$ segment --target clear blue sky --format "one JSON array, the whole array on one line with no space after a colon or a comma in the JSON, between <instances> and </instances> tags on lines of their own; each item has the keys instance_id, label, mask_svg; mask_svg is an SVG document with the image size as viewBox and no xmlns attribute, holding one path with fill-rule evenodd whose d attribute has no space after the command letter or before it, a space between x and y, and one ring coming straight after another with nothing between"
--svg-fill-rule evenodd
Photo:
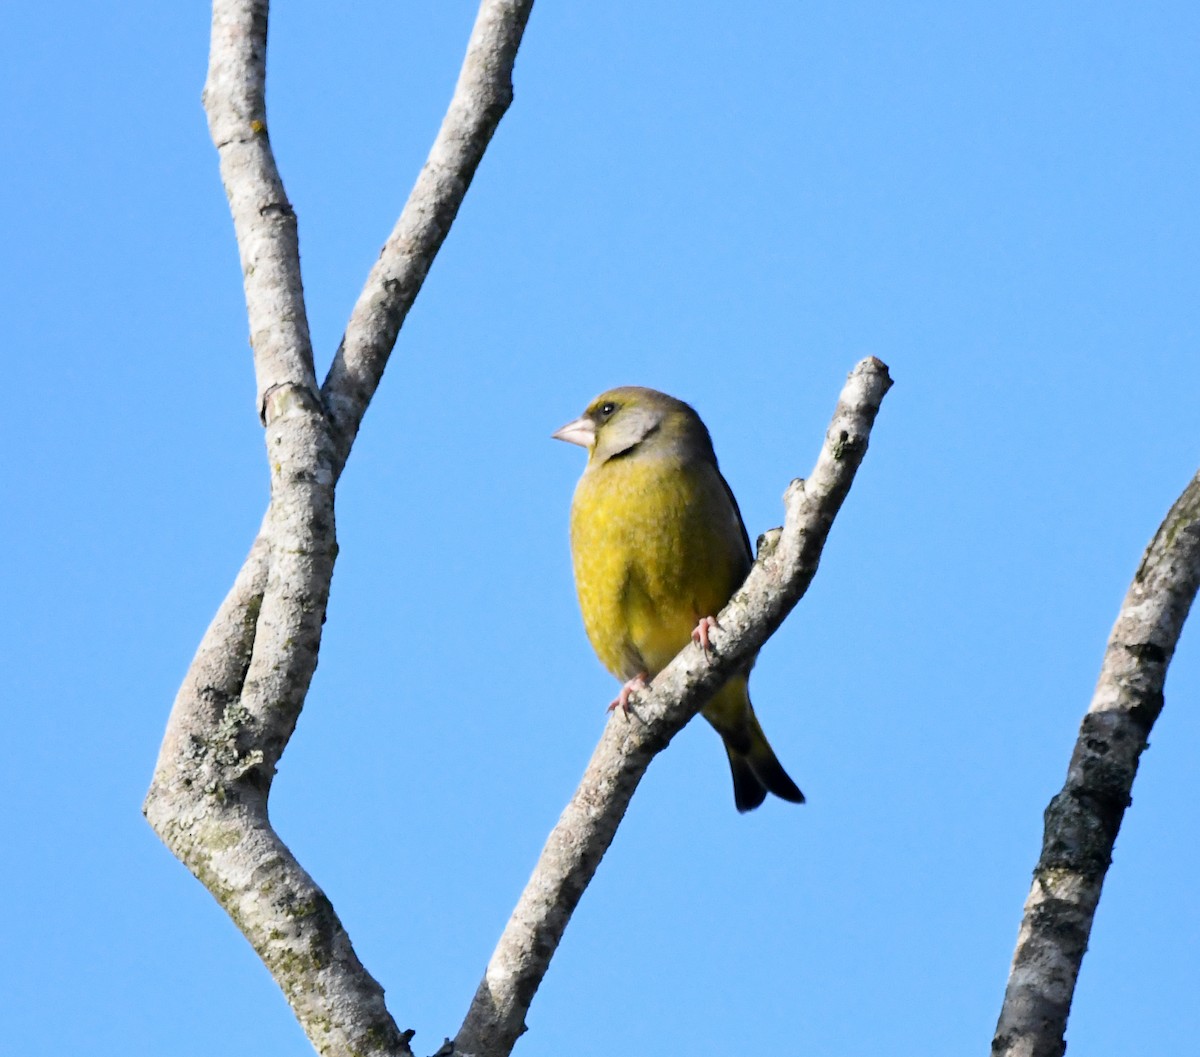
<instances>
[{"instance_id":1,"label":"clear blue sky","mask_svg":"<svg viewBox=\"0 0 1200 1057\"><path fill-rule=\"evenodd\" d=\"M1200 8L1191 3L537 4L517 65L516 97L402 336L338 493L340 556L319 671L272 797L277 828L328 892L420 1054L454 1033L512 904L600 734L614 684L589 651L575 607L566 539L567 508L583 455L548 436L608 385L645 383L689 399L706 419L752 535L780 522L785 484L810 469L844 375L862 355L879 355L897 380L811 592L762 655L752 685L764 727L811 802L736 815L718 739L696 723L652 767L533 1005L521 1057L642 1053L952 1056L988 1049L1048 799L1059 788L1113 618L1144 545L1198 462ZM3 651L6 701L0 990L6 1046L23 1056L305 1054L308 1046L263 967L207 894L160 845L139 814L173 693L261 518L267 491L235 245L200 104L209 17L202 4L66 2L52 12L10 4L0 16L6 189L1 199L6 367ZM440 124L475 11L471 0L335 5L281 3L273 16L269 92L271 138L299 219L310 317L321 369ZM1197 1036L1200 637L1185 631L1093 933L1068 1037L1072 1054L1189 1053Z\"/></svg>"}]
</instances>

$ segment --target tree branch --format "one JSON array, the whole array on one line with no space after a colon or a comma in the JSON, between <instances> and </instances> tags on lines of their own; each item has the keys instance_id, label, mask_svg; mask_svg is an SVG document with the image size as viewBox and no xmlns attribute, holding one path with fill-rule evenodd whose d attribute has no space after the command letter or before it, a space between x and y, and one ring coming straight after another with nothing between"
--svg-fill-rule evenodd
<instances>
[{"instance_id":1,"label":"tree branch","mask_svg":"<svg viewBox=\"0 0 1200 1057\"><path fill-rule=\"evenodd\" d=\"M297 227L268 143L264 98L268 0L214 0L210 65L204 100L230 206L242 263L258 393L271 473L271 500L259 537L201 644L175 702L144 809L149 822L175 855L200 879L243 932L281 987L306 1034L321 1054L411 1056L408 1032L400 1033L385 1006L382 989L359 962L331 903L274 832L268 818L268 797L278 761L292 735L315 669L336 551L334 488L403 318L452 221L488 140L512 96L508 78L532 1L484 0L453 102L423 174L389 245L392 270L374 280L384 311L395 317L385 334L372 330L365 362L360 343L340 352L330 374L330 409L317 391L300 275ZM337 380L354 380L348 396Z\"/></svg>"},{"instance_id":2,"label":"tree branch","mask_svg":"<svg viewBox=\"0 0 1200 1057\"><path fill-rule=\"evenodd\" d=\"M1046 808L1043 846L1024 911L1004 1001L992 1046L992 1057L1060 1057L1066 1050L1064 1035L1078 974L1124 812L1128 805L1139 759L1164 702L1163 687L1170 661L1200 582L1200 472L1174 504L1147 549L1121 607L1108 642L1099 679L1070 762L1065 785Z\"/></svg>"},{"instance_id":3,"label":"tree branch","mask_svg":"<svg viewBox=\"0 0 1200 1057\"><path fill-rule=\"evenodd\" d=\"M294 384L316 393L316 380L301 279L297 221L276 166L268 135L265 102L268 0L213 0L209 69L203 95L210 133L219 154L221 175L230 206L240 257L256 375L258 412L265 423L265 396L275 386Z\"/></svg>"},{"instance_id":4,"label":"tree branch","mask_svg":"<svg viewBox=\"0 0 1200 1057\"><path fill-rule=\"evenodd\" d=\"M173 761L192 755L189 747L184 744L189 730L216 725L226 710L238 700L250 661L258 616L267 579L269 552L265 532L260 530L233 586L207 629L176 698L156 768L156 774L170 768Z\"/></svg>"},{"instance_id":5,"label":"tree branch","mask_svg":"<svg viewBox=\"0 0 1200 1057\"><path fill-rule=\"evenodd\" d=\"M654 681L649 691L636 697L630 722L614 713L576 791L553 830L495 950L455 1041L454 1052L462 1057L506 1057L524 1028L524 1018L572 913L611 842L633 794L649 764L727 678L758 651L806 591L815 574L825 539L866 451L871 427L891 382L885 364L870 357L856 366L843 390L810 479L793 481L785 493L786 519L783 528L768 534L747 580L720 615L712 639L713 661L707 662L700 647L690 643Z\"/></svg>"},{"instance_id":6,"label":"tree branch","mask_svg":"<svg viewBox=\"0 0 1200 1057\"><path fill-rule=\"evenodd\" d=\"M378 385L400 329L455 218L479 164L497 126L513 99L512 69L534 0L484 0L479 11L452 101L430 153L396 225L374 265L354 309L322 391L333 424L340 469L356 434L367 406Z\"/></svg>"}]
</instances>

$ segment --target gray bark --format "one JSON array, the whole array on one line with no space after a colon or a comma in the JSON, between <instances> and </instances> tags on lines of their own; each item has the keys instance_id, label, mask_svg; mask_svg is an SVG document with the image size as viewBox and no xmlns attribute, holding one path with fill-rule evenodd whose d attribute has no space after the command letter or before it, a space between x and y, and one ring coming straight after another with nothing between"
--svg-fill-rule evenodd
<instances>
[{"instance_id":1,"label":"gray bark","mask_svg":"<svg viewBox=\"0 0 1200 1057\"><path fill-rule=\"evenodd\" d=\"M1077 978L1117 836L1130 796L1140 757L1163 706L1165 676L1200 581L1200 473L1176 501L1145 552L1110 635L1094 695L1081 727L1064 786L1046 808L1043 845L1021 924L1007 988L992 1046L993 1057L1061 1057L1066 1048L1064 1036Z\"/></svg>"},{"instance_id":2,"label":"gray bark","mask_svg":"<svg viewBox=\"0 0 1200 1057\"><path fill-rule=\"evenodd\" d=\"M334 491L367 404L379 381L399 328L442 242L511 96L511 70L533 0L483 0L450 108L426 166L364 291L370 311L358 310L324 386L318 391L301 283L297 225L271 152L264 100L267 0L215 0L205 105L236 232L243 273L260 415L264 422L271 483L269 509L245 564L204 637L175 701L144 808L148 821L176 856L201 880L246 936L282 989L314 1047L321 1053L410 1055L409 1032L400 1033L385 1006L382 989L361 965L329 900L271 829L267 800L276 766L293 732L316 665L336 550Z\"/></svg>"},{"instance_id":3,"label":"gray bark","mask_svg":"<svg viewBox=\"0 0 1200 1057\"><path fill-rule=\"evenodd\" d=\"M403 322L421 287L429 267L451 227L494 130L513 99L512 68L534 0L485 0L480 8L450 107L411 194L355 305L322 392L333 428L339 462L343 465Z\"/></svg>"}]
</instances>

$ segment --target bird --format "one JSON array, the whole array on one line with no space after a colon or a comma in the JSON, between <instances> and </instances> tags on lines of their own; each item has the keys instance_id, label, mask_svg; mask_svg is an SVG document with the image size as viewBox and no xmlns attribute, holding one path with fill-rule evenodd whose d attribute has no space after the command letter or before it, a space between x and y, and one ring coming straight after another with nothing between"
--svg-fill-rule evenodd
<instances>
[{"instance_id":1,"label":"bird","mask_svg":"<svg viewBox=\"0 0 1200 1057\"><path fill-rule=\"evenodd\" d=\"M609 708L627 711L630 695L646 686L690 640L700 643L707 657L716 615L742 584L752 565L750 542L735 498L719 469L710 434L697 412L689 404L651 388L625 385L597 395L581 416L552 433L553 438L587 448L588 460L573 496L570 517L570 539L575 583L586 634L601 663L624 684ZM799 804L806 799L775 756L751 705L747 687L752 660L722 686L700 712L723 740L733 780L735 804L740 813L759 807L768 793Z\"/></svg>"}]
</instances>

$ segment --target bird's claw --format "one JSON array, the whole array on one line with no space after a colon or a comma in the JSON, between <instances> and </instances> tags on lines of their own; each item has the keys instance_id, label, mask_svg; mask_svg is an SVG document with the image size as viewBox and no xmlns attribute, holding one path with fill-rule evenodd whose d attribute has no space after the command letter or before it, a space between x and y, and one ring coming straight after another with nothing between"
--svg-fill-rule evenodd
<instances>
[{"instance_id":1,"label":"bird's claw","mask_svg":"<svg viewBox=\"0 0 1200 1057\"><path fill-rule=\"evenodd\" d=\"M607 709L610 713L620 708L627 720L630 711L629 700L632 695L647 688L647 673L641 673L624 683L617 697L608 705Z\"/></svg>"},{"instance_id":2,"label":"bird's claw","mask_svg":"<svg viewBox=\"0 0 1200 1057\"><path fill-rule=\"evenodd\" d=\"M701 618L691 635L692 641L701 646L706 661L710 659L710 639L709 634L712 629L720 627L717 621L713 616L706 616Z\"/></svg>"}]
</instances>

